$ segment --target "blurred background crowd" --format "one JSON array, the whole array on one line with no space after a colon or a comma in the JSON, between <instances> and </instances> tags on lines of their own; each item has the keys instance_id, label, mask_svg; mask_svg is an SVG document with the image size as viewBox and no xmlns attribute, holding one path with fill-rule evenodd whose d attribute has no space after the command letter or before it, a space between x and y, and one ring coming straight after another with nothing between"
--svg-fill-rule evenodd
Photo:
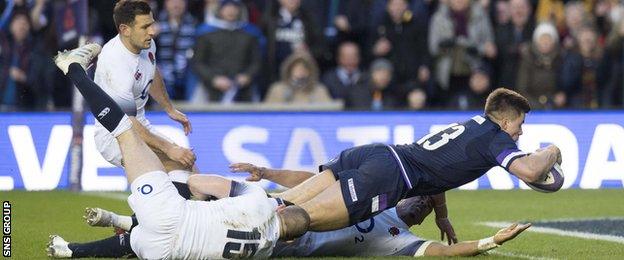
<instances>
[{"instance_id":1,"label":"blurred background crowd","mask_svg":"<svg viewBox=\"0 0 624 260\"><path fill-rule=\"evenodd\" d=\"M524 94L536 109L610 109L623 107L624 91L624 5L618 0L591 0L577 1L543 0L157 0L150 2L157 25L157 63L172 99L192 103L236 104L241 102L307 104L342 101L346 110L365 110L482 109L487 94L496 87L506 87ZM73 90L51 59L59 50L76 47L81 33L91 40L103 44L117 34L112 18L114 0L0 0L0 111L49 111L70 109Z\"/></svg>"}]
</instances>

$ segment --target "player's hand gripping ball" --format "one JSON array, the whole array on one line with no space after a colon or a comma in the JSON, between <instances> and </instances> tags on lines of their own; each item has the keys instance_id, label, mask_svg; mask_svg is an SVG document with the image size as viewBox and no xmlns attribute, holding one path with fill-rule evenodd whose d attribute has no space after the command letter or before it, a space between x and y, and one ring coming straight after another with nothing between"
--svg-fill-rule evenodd
<instances>
[{"instance_id":1,"label":"player's hand gripping ball","mask_svg":"<svg viewBox=\"0 0 624 260\"><path fill-rule=\"evenodd\" d=\"M545 193L550 193L558 191L562 186L564 182L564 174L559 163L555 163L551 169L547 172L542 175L539 180L534 182L526 183L528 186L534 190Z\"/></svg>"}]
</instances>

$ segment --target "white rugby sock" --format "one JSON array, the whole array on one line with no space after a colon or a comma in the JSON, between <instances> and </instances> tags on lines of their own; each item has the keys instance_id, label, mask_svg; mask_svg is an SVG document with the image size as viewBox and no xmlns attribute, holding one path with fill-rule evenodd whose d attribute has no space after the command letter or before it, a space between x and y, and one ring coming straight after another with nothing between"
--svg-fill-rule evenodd
<instances>
[{"instance_id":1,"label":"white rugby sock","mask_svg":"<svg viewBox=\"0 0 624 260\"><path fill-rule=\"evenodd\" d=\"M114 227L120 228L126 231L130 230L132 226L132 218L129 216L122 215L118 215L114 213L111 212L111 221Z\"/></svg>"}]
</instances>

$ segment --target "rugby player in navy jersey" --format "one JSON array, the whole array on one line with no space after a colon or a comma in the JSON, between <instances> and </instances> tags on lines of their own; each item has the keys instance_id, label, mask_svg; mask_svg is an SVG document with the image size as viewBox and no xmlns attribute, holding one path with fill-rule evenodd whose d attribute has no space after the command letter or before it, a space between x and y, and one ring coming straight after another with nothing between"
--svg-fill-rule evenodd
<instances>
[{"instance_id":1,"label":"rugby player in navy jersey","mask_svg":"<svg viewBox=\"0 0 624 260\"><path fill-rule=\"evenodd\" d=\"M370 218L388 208L394 207L401 199L414 196L438 194L470 182L480 177L493 167L499 166L526 182L534 182L557 162L561 161L561 152L554 144L529 154L518 149L516 142L521 134L526 114L530 111L530 105L525 97L509 89L499 88L492 92L487 99L483 115L477 115L464 122L452 124L441 131L427 135L414 143L406 145L373 144L355 147L342 151L339 156L321 166L321 173L286 191L274 195L304 208L311 217L310 231L326 231L340 229ZM444 214L437 221L448 225L438 225L446 234L450 225Z\"/></svg>"}]
</instances>

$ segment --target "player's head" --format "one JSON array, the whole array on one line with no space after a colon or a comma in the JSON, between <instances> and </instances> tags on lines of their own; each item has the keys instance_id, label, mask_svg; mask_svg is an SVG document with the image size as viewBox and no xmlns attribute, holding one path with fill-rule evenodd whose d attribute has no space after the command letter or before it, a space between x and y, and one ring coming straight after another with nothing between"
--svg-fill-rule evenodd
<instances>
[{"instance_id":1,"label":"player's head","mask_svg":"<svg viewBox=\"0 0 624 260\"><path fill-rule=\"evenodd\" d=\"M527 99L518 93L508 89L502 88L498 88L491 93L487 98L485 106L485 113L488 117L499 125L501 129L510 135L514 141L517 141L522 132L522 124L524 123L525 115L531 110L530 105Z\"/></svg>"},{"instance_id":2,"label":"player's head","mask_svg":"<svg viewBox=\"0 0 624 260\"><path fill-rule=\"evenodd\" d=\"M303 235L308 229L310 222L310 217L306 211L302 208L295 205L291 205L279 210L278 211L278 216L280 219L280 240L291 240L299 237Z\"/></svg>"},{"instance_id":3,"label":"player's head","mask_svg":"<svg viewBox=\"0 0 624 260\"><path fill-rule=\"evenodd\" d=\"M417 196L401 200L396 206L396 211L399 218L409 226L416 225L420 225L428 215L432 212L433 208L433 202L429 196Z\"/></svg>"},{"instance_id":4,"label":"player's head","mask_svg":"<svg viewBox=\"0 0 624 260\"><path fill-rule=\"evenodd\" d=\"M113 17L116 27L121 37L131 44L132 51L138 51L150 48L152 39L153 39L156 33L155 22L153 18L150 6L146 2L138 0L121 0L115 5Z\"/></svg>"}]
</instances>

